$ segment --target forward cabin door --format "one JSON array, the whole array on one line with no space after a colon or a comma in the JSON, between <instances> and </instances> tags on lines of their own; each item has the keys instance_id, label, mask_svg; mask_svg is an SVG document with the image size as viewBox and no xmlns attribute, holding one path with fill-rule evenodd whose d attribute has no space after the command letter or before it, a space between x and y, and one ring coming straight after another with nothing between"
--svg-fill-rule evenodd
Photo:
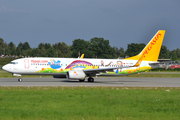
<instances>
[{"instance_id":1,"label":"forward cabin door","mask_svg":"<svg viewBox=\"0 0 180 120\"><path fill-rule=\"evenodd\" d=\"M29 69L29 65L30 67L29 62L29 61L30 60L26 59L24 61L24 67L25 69Z\"/></svg>"}]
</instances>

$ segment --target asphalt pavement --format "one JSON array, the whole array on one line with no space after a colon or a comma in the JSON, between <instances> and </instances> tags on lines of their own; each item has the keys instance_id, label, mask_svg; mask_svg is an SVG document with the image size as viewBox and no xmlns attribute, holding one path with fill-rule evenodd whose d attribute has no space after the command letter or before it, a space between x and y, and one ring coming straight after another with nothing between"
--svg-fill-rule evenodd
<instances>
[{"instance_id":1,"label":"asphalt pavement","mask_svg":"<svg viewBox=\"0 0 180 120\"><path fill-rule=\"evenodd\" d=\"M18 82L17 78L0 78L0 86L108 86L131 87L180 87L180 78L162 78L140 77L102 77L94 78L94 82L87 82L87 78L85 82L80 82L77 80L60 79L48 77L38 77L36 78L23 78L23 80L22 82Z\"/></svg>"}]
</instances>

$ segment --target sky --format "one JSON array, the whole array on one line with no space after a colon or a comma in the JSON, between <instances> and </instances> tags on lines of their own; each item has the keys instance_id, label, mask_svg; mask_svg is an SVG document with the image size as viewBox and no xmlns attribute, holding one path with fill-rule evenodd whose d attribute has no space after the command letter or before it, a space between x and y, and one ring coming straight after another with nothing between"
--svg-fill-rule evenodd
<instances>
[{"instance_id":1,"label":"sky","mask_svg":"<svg viewBox=\"0 0 180 120\"><path fill-rule=\"evenodd\" d=\"M3 38L6 43L14 42L16 46L21 42L28 42L32 48L38 47L39 43L47 43L54 44L60 42L64 42L68 45L72 45L72 41L76 39L83 39L87 41L95 37L101 37L109 41L111 46L114 47L115 46L119 48L122 47L126 50L127 48L127 44L136 43L142 43L147 44L155 34L159 30L166 30L166 31L163 43L169 50L180 48L180 6L180 0L0 0L0 38Z\"/></svg>"}]
</instances>

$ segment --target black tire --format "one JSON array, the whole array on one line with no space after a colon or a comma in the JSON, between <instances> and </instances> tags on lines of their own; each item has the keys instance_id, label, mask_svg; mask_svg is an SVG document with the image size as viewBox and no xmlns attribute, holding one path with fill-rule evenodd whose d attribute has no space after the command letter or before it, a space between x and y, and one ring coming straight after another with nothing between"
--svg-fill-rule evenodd
<instances>
[{"instance_id":1,"label":"black tire","mask_svg":"<svg viewBox=\"0 0 180 120\"><path fill-rule=\"evenodd\" d=\"M94 82L94 78L88 78L88 82Z\"/></svg>"},{"instance_id":2,"label":"black tire","mask_svg":"<svg viewBox=\"0 0 180 120\"><path fill-rule=\"evenodd\" d=\"M19 78L18 81L21 82L22 82L22 78Z\"/></svg>"},{"instance_id":3,"label":"black tire","mask_svg":"<svg viewBox=\"0 0 180 120\"><path fill-rule=\"evenodd\" d=\"M84 82L86 80L84 79L79 79L79 82Z\"/></svg>"}]
</instances>

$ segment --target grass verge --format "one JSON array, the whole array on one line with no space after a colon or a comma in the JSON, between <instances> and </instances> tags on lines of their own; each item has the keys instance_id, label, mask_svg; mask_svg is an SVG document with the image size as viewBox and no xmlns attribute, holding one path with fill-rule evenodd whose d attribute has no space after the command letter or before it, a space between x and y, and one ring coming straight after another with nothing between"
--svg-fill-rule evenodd
<instances>
[{"instance_id":1,"label":"grass verge","mask_svg":"<svg viewBox=\"0 0 180 120\"><path fill-rule=\"evenodd\" d=\"M105 120L110 119L115 120L120 119L124 120L131 119L144 119L148 120L157 119L180 119L180 105L179 101L180 97L180 88L152 88L120 87L67 87L62 87L0 87L0 119L6 120L7 119L15 119L19 120L24 119L38 119L42 120L51 119L72 120L76 119L81 120L97 120L101 119Z\"/></svg>"}]
</instances>

